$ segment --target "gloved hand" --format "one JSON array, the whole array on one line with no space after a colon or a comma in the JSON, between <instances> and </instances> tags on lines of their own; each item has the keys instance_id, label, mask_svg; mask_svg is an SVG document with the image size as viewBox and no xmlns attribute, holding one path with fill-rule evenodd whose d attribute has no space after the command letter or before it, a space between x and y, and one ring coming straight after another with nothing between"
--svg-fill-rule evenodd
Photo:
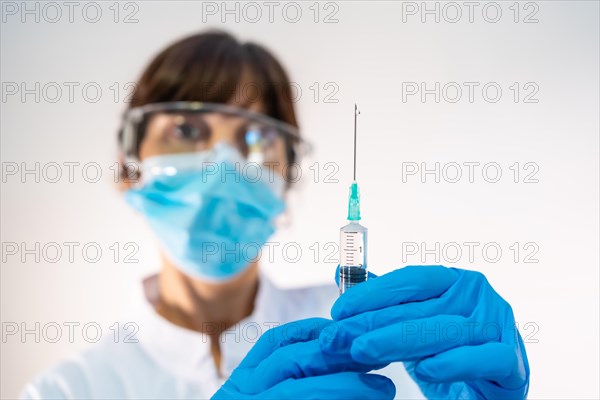
<instances>
[{"instance_id":1,"label":"gloved hand","mask_svg":"<svg viewBox=\"0 0 600 400\"><path fill-rule=\"evenodd\" d=\"M213 400L252 399L357 399L371 398L392 399L395 394L395 387L391 380L383 376L364 373L374 368L354 362L349 355L326 355L321 352L318 340L320 334L327 335L332 332L332 321L319 318L312 318L282 325L265 332L226 382L212 398Z\"/></svg>"},{"instance_id":2,"label":"gloved hand","mask_svg":"<svg viewBox=\"0 0 600 400\"><path fill-rule=\"evenodd\" d=\"M328 354L349 353L355 361L366 364L378 364L403 361L407 370L428 398L442 398L525 399L529 385L529 366L523 342L516 328L513 313L509 304L496 293L481 273L439 266L409 266L375 278L351 288L338 299L332 307L331 314L337 325L335 335L320 335L321 350Z\"/></svg>"}]
</instances>

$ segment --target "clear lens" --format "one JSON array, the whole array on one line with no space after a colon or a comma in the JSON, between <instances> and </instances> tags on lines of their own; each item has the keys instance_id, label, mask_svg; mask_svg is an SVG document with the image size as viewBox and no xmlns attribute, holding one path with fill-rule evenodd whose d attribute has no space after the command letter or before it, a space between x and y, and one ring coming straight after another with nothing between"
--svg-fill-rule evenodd
<instances>
[{"instance_id":1,"label":"clear lens","mask_svg":"<svg viewBox=\"0 0 600 400\"><path fill-rule=\"evenodd\" d=\"M152 156L199 152L213 148L219 142L227 143L237 149L246 161L265 165L285 176L288 163L299 162L300 158L310 151L310 145L301 139L296 128L279 120L242 108L221 104L193 102L174 102L172 103L155 103L132 109L125 114L120 138L121 147L128 159L135 162L139 160L140 155L146 158Z\"/></svg>"},{"instance_id":2,"label":"clear lens","mask_svg":"<svg viewBox=\"0 0 600 400\"><path fill-rule=\"evenodd\" d=\"M285 153L277 154L278 141L283 147L285 134L280 132L274 127L240 118L233 121L229 115L219 115L211 111L210 113L158 113L151 115L143 133L144 137L155 138L160 142L160 154L166 154L199 151L209 148L217 142L223 141L235 146L246 159L261 163L268 162L285 161Z\"/></svg>"},{"instance_id":3,"label":"clear lens","mask_svg":"<svg viewBox=\"0 0 600 400\"><path fill-rule=\"evenodd\" d=\"M236 136L236 146L243 156L250 162L263 163L273 163L281 160L285 161L285 153L277 151L280 147L282 150L285 146L282 134L278 133L275 128L251 122L240 127Z\"/></svg>"}]
</instances>

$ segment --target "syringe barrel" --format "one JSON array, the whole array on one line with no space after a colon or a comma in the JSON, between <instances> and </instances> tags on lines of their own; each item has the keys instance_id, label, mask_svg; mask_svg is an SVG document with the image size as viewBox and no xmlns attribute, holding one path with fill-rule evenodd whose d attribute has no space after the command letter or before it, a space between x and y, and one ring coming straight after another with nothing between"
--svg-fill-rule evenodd
<instances>
[{"instance_id":1,"label":"syringe barrel","mask_svg":"<svg viewBox=\"0 0 600 400\"><path fill-rule=\"evenodd\" d=\"M366 281L368 276L367 269L367 245L368 229L360 224L356 221L352 221L340 229L340 283L339 285L340 295L344 293L349 288L359 283Z\"/></svg>"}]
</instances>

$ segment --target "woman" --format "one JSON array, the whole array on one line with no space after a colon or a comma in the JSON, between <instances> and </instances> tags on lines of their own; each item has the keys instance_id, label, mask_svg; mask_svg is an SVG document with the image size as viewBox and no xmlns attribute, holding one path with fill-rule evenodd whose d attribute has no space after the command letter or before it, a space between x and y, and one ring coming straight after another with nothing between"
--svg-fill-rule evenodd
<instances>
[{"instance_id":1,"label":"woman","mask_svg":"<svg viewBox=\"0 0 600 400\"><path fill-rule=\"evenodd\" d=\"M317 317L327 315L337 293L332 286L288 291L276 288L258 269L260 248L274 231L274 221L285 208L285 190L291 185L286 172L302 153L303 143L296 129L297 123L286 73L274 57L262 47L251 43L241 44L227 33L209 32L188 37L166 48L150 63L139 80L119 136L124 168L125 197L130 205L145 216L161 244L163 264L159 273L144 280L135 319L139 327L135 343L104 341L82 355L62 363L34 380L23 392L24 398L252 398L369 398L414 397L419 395L398 362L381 372L394 380L368 372L396 361L407 361L407 370L426 395L452 397L497 397L507 394L522 399L527 393L529 371L520 336L505 334L514 323L511 310L480 275L441 267L404 268L360 285L339 298L331 312L337 323ZM399 316L397 306L414 306L409 319L468 314L500 325L504 334L490 339L477 335L451 344L444 338L431 345L422 341L410 345L421 353L409 354L397 340L399 324L408 319ZM488 369L492 375L471 376L480 369L469 360L486 360L474 345L504 345L490 350L502 366ZM443 355L460 348L472 357L443 359ZM439 378L449 366L464 375ZM436 357L441 355L445 368L435 364ZM371 334L379 334L376 343L368 342ZM356 346L364 343L374 351ZM473 306L467 313L464 303Z\"/></svg>"}]
</instances>

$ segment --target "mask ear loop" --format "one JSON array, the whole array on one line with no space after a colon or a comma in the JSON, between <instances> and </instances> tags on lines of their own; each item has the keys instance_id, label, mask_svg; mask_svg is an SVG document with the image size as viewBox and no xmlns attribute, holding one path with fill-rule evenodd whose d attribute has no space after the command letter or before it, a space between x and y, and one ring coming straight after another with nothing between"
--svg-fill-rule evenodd
<instances>
[{"instance_id":1,"label":"mask ear loop","mask_svg":"<svg viewBox=\"0 0 600 400\"><path fill-rule=\"evenodd\" d=\"M312 146L303 142L294 143L294 139L290 137L286 136L285 142L286 144L286 151L288 159L286 170L286 175L284 178L286 184L283 199L287 205L295 194L301 196L304 191L302 190L306 183L301 180L302 174L298 175L297 172L298 170L302 171L303 167L310 163L312 151ZM282 214L280 214L281 219L275 227L288 228L293 224L294 215L291 207L286 207ZM300 146L297 150L296 146L306 145L305 149Z\"/></svg>"},{"instance_id":2,"label":"mask ear loop","mask_svg":"<svg viewBox=\"0 0 600 400\"><path fill-rule=\"evenodd\" d=\"M294 168L293 166L296 160L296 154L295 152L292 138L287 135L282 135L284 141L286 160L286 167L284 168L285 174L282 178L284 182L284 185L282 199L286 205L284 211L274 220L274 225L277 230L290 228L293 224L293 220L294 214L290 207L286 206L290 203L290 192L294 186L294 179L291 175Z\"/></svg>"},{"instance_id":3,"label":"mask ear loop","mask_svg":"<svg viewBox=\"0 0 600 400\"><path fill-rule=\"evenodd\" d=\"M290 228L293 224L293 213L290 207L288 207L290 200L290 192L292 189L292 184L289 178L289 167L290 163L288 161L286 171L286 176L282 176L281 179L284 181L283 186L283 192L281 197L282 201L286 204L286 206L282 213L277 216L274 222L274 225L277 230Z\"/></svg>"}]
</instances>

